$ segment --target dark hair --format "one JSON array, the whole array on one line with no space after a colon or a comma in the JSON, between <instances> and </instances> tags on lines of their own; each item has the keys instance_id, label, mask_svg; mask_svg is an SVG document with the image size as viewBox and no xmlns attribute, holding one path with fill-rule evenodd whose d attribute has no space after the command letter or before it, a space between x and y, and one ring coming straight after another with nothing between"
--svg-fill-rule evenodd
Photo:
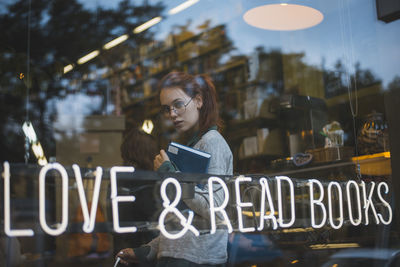
<instances>
[{"instance_id":1,"label":"dark hair","mask_svg":"<svg viewBox=\"0 0 400 267\"><path fill-rule=\"evenodd\" d=\"M133 128L126 134L120 147L121 152L121 156L124 162L124 165L128 165L133 166L138 169L147 170L153 170L153 161L155 157L159 152L155 138L151 135L144 132L136 128Z\"/></svg>"},{"instance_id":2,"label":"dark hair","mask_svg":"<svg viewBox=\"0 0 400 267\"><path fill-rule=\"evenodd\" d=\"M221 128L222 124L222 120L220 119L218 107L217 96L216 90L214 85L209 76L205 74L201 75L192 75L182 72L172 72L163 77L159 84L159 88L160 92L164 89L171 88L178 88L182 89L185 93L191 97L195 97L197 95L201 95L203 102L203 104L200 110L199 127L200 133L206 132L210 127L215 125Z\"/></svg>"}]
</instances>

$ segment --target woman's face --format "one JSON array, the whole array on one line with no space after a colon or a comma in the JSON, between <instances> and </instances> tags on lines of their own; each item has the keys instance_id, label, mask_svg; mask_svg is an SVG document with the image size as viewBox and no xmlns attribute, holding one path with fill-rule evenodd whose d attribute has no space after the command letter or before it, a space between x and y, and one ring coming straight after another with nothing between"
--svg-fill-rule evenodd
<instances>
[{"instance_id":1,"label":"woman's face","mask_svg":"<svg viewBox=\"0 0 400 267\"><path fill-rule=\"evenodd\" d=\"M185 132L189 130L198 130L199 120L199 111L202 105L202 101L200 96L198 95L193 98L186 94L182 89L178 88L165 88L161 90L160 97L160 101L163 109L169 110L167 117L172 121L177 131L181 132Z\"/></svg>"}]
</instances>

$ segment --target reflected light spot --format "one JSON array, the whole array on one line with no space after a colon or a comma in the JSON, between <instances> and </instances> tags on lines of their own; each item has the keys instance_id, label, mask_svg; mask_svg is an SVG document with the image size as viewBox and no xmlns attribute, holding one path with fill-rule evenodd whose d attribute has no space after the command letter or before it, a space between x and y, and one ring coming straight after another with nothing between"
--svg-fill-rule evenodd
<instances>
[{"instance_id":1,"label":"reflected light spot","mask_svg":"<svg viewBox=\"0 0 400 267\"><path fill-rule=\"evenodd\" d=\"M254 8L246 12L243 16L244 21L248 24L255 27L268 30L274 30L287 31L305 29L315 26L322 22L324 17L321 12L313 8L301 5L289 4L282 3L284 4L277 4L265 5Z\"/></svg>"},{"instance_id":2,"label":"reflected light spot","mask_svg":"<svg viewBox=\"0 0 400 267\"><path fill-rule=\"evenodd\" d=\"M96 50L92 52L79 59L78 59L77 63L79 64L83 64L98 56L99 54L99 50Z\"/></svg>"},{"instance_id":3,"label":"reflected light spot","mask_svg":"<svg viewBox=\"0 0 400 267\"><path fill-rule=\"evenodd\" d=\"M72 64L68 64L70 65L65 66L63 71L64 73L65 74L73 69L73 65Z\"/></svg>"},{"instance_id":4,"label":"reflected light spot","mask_svg":"<svg viewBox=\"0 0 400 267\"><path fill-rule=\"evenodd\" d=\"M34 154L38 159L43 157L44 156L44 152L42 147L40 143L41 142L38 142L32 145L32 149L34 153Z\"/></svg>"},{"instance_id":5,"label":"reflected light spot","mask_svg":"<svg viewBox=\"0 0 400 267\"><path fill-rule=\"evenodd\" d=\"M148 21L137 27L132 31L136 34L137 34L144 31L149 28L160 22L163 19L159 16Z\"/></svg>"},{"instance_id":6,"label":"reflected light spot","mask_svg":"<svg viewBox=\"0 0 400 267\"><path fill-rule=\"evenodd\" d=\"M25 121L22 126L23 131L25 135L28 139L30 143L36 143L37 141L37 136L35 131L31 122L27 121Z\"/></svg>"},{"instance_id":7,"label":"reflected light spot","mask_svg":"<svg viewBox=\"0 0 400 267\"><path fill-rule=\"evenodd\" d=\"M361 246L357 243L331 243L329 244L318 244L310 245L310 248L313 249L317 250L322 249L331 249L348 248L352 248L359 247Z\"/></svg>"},{"instance_id":8,"label":"reflected light spot","mask_svg":"<svg viewBox=\"0 0 400 267\"><path fill-rule=\"evenodd\" d=\"M48 164L47 160L44 156L43 158L38 159L38 164L42 166L44 166Z\"/></svg>"},{"instance_id":9,"label":"reflected light spot","mask_svg":"<svg viewBox=\"0 0 400 267\"><path fill-rule=\"evenodd\" d=\"M142 130L148 134L151 134L152 130L153 130L154 126L153 122L150 120L146 120L143 122L142 129Z\"/></svg>"},{"instance_id":10,"label":"reflected light spot","mask_svg":"<svg viewBox=\"0 0 400 267\"><path fill-rule=\"evenodd\" d=\"M118 45L127 40L129 36L126 34L125 34L121 36L117 38L116 38L111 41L107 43L102 47L105 49L110 49Z\"/></svg>"},{"instance_id":11,"label":"reflected light spot","mask_svg":"<svg viewBox=\"0 0 400 267\"><path fill-rule=\"evenodd\" d=\"M168 13L169 15L173 15L178 13L191 6L198 2L200 0L189 0L177 6L176 7L171 9Z\"/></svg>"}]
</instances>

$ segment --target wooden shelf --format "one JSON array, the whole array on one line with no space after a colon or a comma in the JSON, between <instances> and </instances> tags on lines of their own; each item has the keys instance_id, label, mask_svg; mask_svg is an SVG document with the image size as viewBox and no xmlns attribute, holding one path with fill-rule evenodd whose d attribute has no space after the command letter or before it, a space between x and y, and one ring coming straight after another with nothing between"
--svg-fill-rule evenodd
<instances>
[{"instance_id":1,"label":"wooden shelf","mask_svg":"<svg viewBox=\"0 0 400 267\"><path fill-rule=\"evenodd\" d=\"M214 73L221 73L232 69L237 67L242 66L247 64L247 58L242 58L237 60L229 62L228 62L220 67L216 69L215 69Z\"/></svg>"},{"instance_id":2,"label":"wooden shelf","mask_svg":"<svg viewBox=\"0 0 400 267\"><path fill-rule=\"evenodd\" d=\"M378 153L369 155L365 155L352 158L352 162L355 164L359 163L360 164L360 168L361 174L366 175L378 176L379 175L391 175L392 171L390 158L391 158L390 152L381 152L383 153Z\"/></svg>"},{"instance_id":3,"label":"wooden shelf","mask_svg":"<svg viewBox=\"0 0 400 267\"><path fill-rule=\"evenodd\" d=\"M391 175L390 152L384 152L380 153L353 157L349 160L342 160L330 162L312 163L308 165L301 167L291 167L284 170L277 170L273 171L265 169L262 173L273 176L282 175L290 175L302 173L308 173L312 172L328 170L333 169L341 169L345 167L350 167L356 174L356 164L359 163L360 164L361 174L364 175L378 176L383 175L381 176Z\"/></svg>"},{"instance_id":4,"label":"wooden shelf","mask_svg":"<svg viewBox=\"0 0 400 267\"><path fill-rule=\"evenodd\" d=\"M276 159L280 157L280 155L266 154L256 154L254 155L241 158L238 159L238 161L245 161L254 160L258 160L260 159L269 161L272 160Z\"/></svg>"},{"instance_id":5,"label":"wooden shelf","mask_svg":"<svg viewBox=\"0 0 400 267\"><path fill-rule=\"evenodd\" d=\"M220 25L216 26L201 32L197 34L190 35L183 37L179 37L179 35L174 36L174 39L176 43L175 45L180 45L187 42L192 41L199 39L202 35L207 34L214 31L220 30L224 31L225 25Z\"/></svg>"},{"instance_id":6,"label":"wooden shelf","mask_svg":"<svg viewBox=\"0 0 400 267\"><path fill-rule=\"evenodd\" d=\"M351 101L355 101L354 99L355 97L362 98L367 96L376 95L382 94L382 89L380 84L376 83L366 88L359 89L357 93L358 94L353 94L351 98ZM347 93L346 93L344 94L343 94L326 99L326 103L328 107L331 107L342 103L346 103L349 102L349 97Z\"/></svg>"},{"instance_id":7,"label":"wooden shelf","mask_svg":"<svg viewBox=\"0 0 400 267\"><path fill-rule=\"evenodd\" d=\"M132 101L128 104L124 105L122 108L124 111L142 102L151 100L152 99L158 95L157 93L152 93L151 95L143 97L143 98L136 99Z\"/></svg>"},{"instance_id":8,"label":"wooden shelf","mask_svg":"<svg viewBox=\"0 0 400 267\"><path fill-rule=\"evenodd\" d=\"M178 54L177 59L180 64L184 64L188 62L192 61L205 56L224 47L229 44L225 41L219 44L211 46L204 50L199 49L199 50L196 55L191 56L190 54L184 55L186 56L179 55L179 48L176 49L178 50L177 52Z\"/></svg>"},{"instance_id":9,"label":"wooden shelf","mask_svg":"<svg viewBox=\"0 0 400 267\"><path fill-rule=\"evenodd\" d=\"M231 130L238 129L253 127L254 128L267 127L271 125L275 125L277 124L277 120L276 119L261 117L257 117L255 118L244 120L236 120L229 123L229 127Z\"/></svg>"}]
</instances>

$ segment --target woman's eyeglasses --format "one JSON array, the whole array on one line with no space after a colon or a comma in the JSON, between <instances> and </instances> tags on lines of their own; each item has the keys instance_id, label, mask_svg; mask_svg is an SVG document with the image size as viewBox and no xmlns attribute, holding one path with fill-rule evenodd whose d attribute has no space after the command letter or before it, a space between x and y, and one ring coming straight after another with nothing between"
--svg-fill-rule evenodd
<instances>
[{"instance_id":1,"label":"woman's eyeglasses","mask_svg":"<svg viewBox=\"0 0 400 267\"><path fill-rule=\"evenodd\" d=\"M192 101L193 97L185 104L183 101L179 100L173 103L171 106L165 105L162 106L161 109L162 114L166 117L169 117L171 113L171 110L175 112L176 115L181 115L186 112L186 108L189 104Z\"/></svg>"}]
</instances>

